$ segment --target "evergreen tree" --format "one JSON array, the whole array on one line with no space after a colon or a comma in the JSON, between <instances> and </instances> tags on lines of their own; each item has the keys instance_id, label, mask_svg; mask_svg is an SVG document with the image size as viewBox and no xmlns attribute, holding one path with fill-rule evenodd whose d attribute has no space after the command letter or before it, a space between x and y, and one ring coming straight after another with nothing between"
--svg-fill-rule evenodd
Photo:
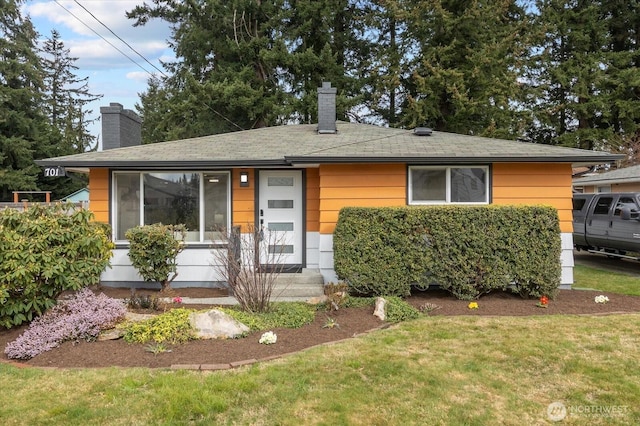
<instances>
[{"instance_id":1,"label":"evergreen tree","mask_svg":"<svg viewBox=\"0 0 640 426\"><path fill-rule=\"evenodd\" d=\"M280 16L282 1L268 2L249 0L184 2L157 0L154 5L137 6L127 17L137 20L135 25L143 25L151 19L158 18L171 23L173 27L172 45L178 61L164 64L170 75L162 80L153 81L149 91L143 96L140 113L144 118L145 135L154 135L154 141L177 137L181 138L261 127L278 123L285 103L284 92L278 88L278 78L275 64L279 62L278 55L286 50L271 21ZM154 115L153 108L170 106L161 113L165 120L147 122L147 115ZM153 125L160 125L161 121L168 131L147 128Z\"/></svg>"},{"instance_id":2,"label":"evergreen tree","mask_svg":"<svg viewBox=\"0 0 640 426\"><path fill-rule=\"evenodd\" d=\"M94 112L85 108L88 104L102 98L102 95L95 95L90 93L88 83L88 77L78 78L75 72L79 68L73 64L79 58L71 57L69 49L66 49L57 30L53 30L50 37L44 43L42 51L42 60L44 71L44 82L45 86L44 105L46 113L52 126L59 135L60 139L56 146L56 155L64 155L97 150L97 138L88 132L88 126L98 119L87 118Z\"/></svg>"},{"instance_id":3,"label":"evergreen tree","mask_svg":"<svg viewBox=\"0 0 640 426\"><path fill-rule=\"evenodd\" d=\"M331 82L333 87L338 88L337 111L339 119L360 119L353 111L355 106L363 101L366 71L365 60L369 60L372 52L371 42L364 37L367 29L365 18L370 2L349 0L319 1L289 0L281 15L278 32L283 34L288 51L283 53L278 64L281 74L282 88L290 94L291 104L290 115L295 121L309 123L317 121L317 89L324 82Z\"/></svg>"},{"instance_id":4,"label":"evergreen tree","mask_svg":"<svg viewBox=\"0 0 640 426\"><path fill-rule=\"evenodd\" d=\"M613 135L608 141L608 147L611 151L628 154L624 165L631 165L640 164L640 1L612 0L602 3L603 9L602 15L607 17L606 21L609 37L606 49L606 82L603 89L608 95L607 105L609 109L609 122Z\"/></svg>"},{"instance_id":5,"label":"evergreen tree","mask_svg":"<svg viewBox=\"0 0 640 426\"><path fill-rule=\"evenodd\" d=\"M0 185L0 201L12 201L12 191L38 190L38 175L42 174L40 168L34 163L34 159L47 157L51 153L46 120L41 111L42 72L35 46L36 33L30 21L22 18L19 6L22 1L10 0L0 0Z\"/></svg>"},{"instance_id":6,"label":"evergreen tree","mask_svg":"<svg viewBox=\"0 0 640 426\"><path fill-rule=\"evenodd\" d=\"M408 97L403 109L403 125L410 127L426 125L437 130L501 137L512 137L518 134L516 111L513 107L520 95L518 80L519 64L528 46L524 38L529 30L524 10L514 1L492 0L438 0L429 2L421 1L407 2L406 17L409 37L417 49L410 72L412 77L408 84Z\"/></svg>"},{"instance_id":7,"label":"evergreen tree","mask_svg":"<svg viewBox=\"0 0 640 426\"><path fill-rule=\"evenodd\" d=\"M603 13L600 2L585 1L543 0L538 3L537 27L542 29L541 41L535 49L538 53L532 57L533 65L529 68L536 71L528 80L536 89L531 108L536 118L536 124L529 133L532 139L542 142L586 149L602 148L602 142L611 137L610 116L607 104L609 96L602 83L606 80L606 50L608 42L607 17Z\"/></svg>"},{"instance_id":8,"label":"evergreen tree","mask_svg":"<svg viewBox=\"0 0 640 426\"><path fill-rule=\"evenodd\" d=\"M363 67L366 71L365 80L365 109L369 112L363 121L386 124L392 127L397 127L400 123L401 105L407 101L406 94L406 83L410 78L409 67L409 59L417 53L412 49L413 41L407 36L406 5L403 0L377 0L369 2L366 12L367 31L366 35L371 45L371 55L363 60Z\"/></svg>"}]
</instances>

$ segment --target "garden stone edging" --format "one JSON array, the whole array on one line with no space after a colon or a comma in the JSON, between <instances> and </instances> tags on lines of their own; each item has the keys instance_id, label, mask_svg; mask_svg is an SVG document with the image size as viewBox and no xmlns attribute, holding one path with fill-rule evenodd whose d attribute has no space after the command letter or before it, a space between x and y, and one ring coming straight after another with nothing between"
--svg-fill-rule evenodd
<instances>
[{"instance_id":1,"label":"garden stone edging","mask_svg":"<svg viewBox=\"0 0 640 426\"><path fill-rule=\"evenodd\" d=\"M364 336L372 332L388 328L395 324L386 323L364 332L355 334L351 337L323 343L305 348L299 351L276 355L269 356L264 358L256 359L250 359L228 363L218 364L174 364L169 368L173 370L214 371L231 369L262 362L266 362L304 352L311 349L320 347L329 346L339 343L351 340L353 338Z\"/></svg>"}]
</instances>

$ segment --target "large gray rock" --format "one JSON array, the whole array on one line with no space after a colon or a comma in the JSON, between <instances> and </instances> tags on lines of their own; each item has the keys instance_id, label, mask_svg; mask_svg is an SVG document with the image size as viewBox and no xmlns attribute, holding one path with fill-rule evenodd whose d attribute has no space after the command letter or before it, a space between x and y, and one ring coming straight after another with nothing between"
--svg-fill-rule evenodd
<instances>
[{"instance_id":1,"label":"large gray rock","mask_svg":"<svg viewBox=\"0 0 640 426\"><path fill-rule=\"evenodd\" d=\"M190 314L189 319L191 325L195 332L196 337L203 339L218 339L237 338L249 332L249 327L237 321L227 314L217 309L213 309L206 312L199 312Z\"/></svg>"}]
</instances>

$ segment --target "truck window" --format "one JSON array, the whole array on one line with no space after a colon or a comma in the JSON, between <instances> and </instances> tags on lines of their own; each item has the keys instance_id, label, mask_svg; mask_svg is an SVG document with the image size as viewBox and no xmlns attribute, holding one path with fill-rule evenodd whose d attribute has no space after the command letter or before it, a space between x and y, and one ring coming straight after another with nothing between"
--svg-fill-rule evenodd
<instances>
[{"instance_id":1,"label":"truck window","mask_svg":"<svg viewBox=\"0 0 640 426\"><path fill-rule=\"evenodd\" d=\"M616 207L614 213L615 216L620 216L621 214L621 209L625 207L629 209L630 211L635 212L637 211L637 206L635 200L631 197L629 197L621 196L616 205Z\"/></svg>"},{"instance_id":2,"label":"truck window","mask_svg":"<svg viewBox=\"0 0 640 426\"><path fill-rule=\"evenodd\" d=\"M611 206L613 199L612 197L601 197L597 202L596 206L595 206L593 214L607 215Z\"/></svg>"},{"instance_id":3,"label":"truck window","mask_svg":"<svg viewBox=\"0 0 640 426\"><path fill-rule=\"evenodd\" d=\"M581 211L583 208L586 202L586 199L582 198L573 198L573 210L576 211Z\"/></svg>"}]
</instances>

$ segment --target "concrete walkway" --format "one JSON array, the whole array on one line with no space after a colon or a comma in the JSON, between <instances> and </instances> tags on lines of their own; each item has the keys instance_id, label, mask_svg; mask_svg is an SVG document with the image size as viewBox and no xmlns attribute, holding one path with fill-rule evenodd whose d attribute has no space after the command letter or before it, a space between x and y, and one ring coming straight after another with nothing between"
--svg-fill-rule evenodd
<instances>
[{"instance_id":1,"label":"concrete walkway","mask_svg":"<svg viewBox=\"0 0 640 426\"><path fill-rule=\"evenodd\" d=\"M192 304L209 305L237 305L238 301L233 297L229 296L227 297L205 298L199 298L181 297L182 303L186 305ZM270 302L306 302L311 298L307 297L272 297ZM166 300L171 302L171 299Z\"/></svg>"}]
</instances>

